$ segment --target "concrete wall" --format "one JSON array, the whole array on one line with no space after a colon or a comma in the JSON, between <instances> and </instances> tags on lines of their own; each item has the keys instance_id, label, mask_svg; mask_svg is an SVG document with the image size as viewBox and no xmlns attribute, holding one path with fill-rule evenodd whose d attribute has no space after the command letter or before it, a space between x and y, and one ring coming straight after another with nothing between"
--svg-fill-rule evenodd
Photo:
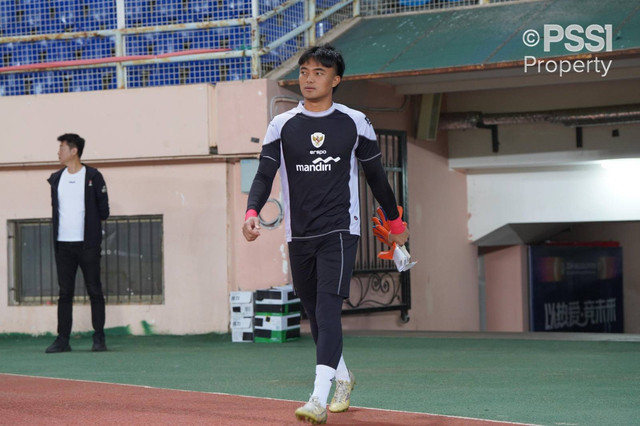
<instances>
[{"instance_id":1,"label":"concrete wall","mask_svg":"<svg viewBox=\"0 0 640 426\"><path fill-rule=\"evenodd\" d=\"M0 332L54 333L56 329L56 306L8 306L7 292L8 263L7 220L51 217L49 188L46 179L57 167L57 136L66 132L77 132L87 139L83 161L100 168L108 184L112 215L134 215L159 214L163 216L164 303L160 305L108 305L106 327L129 326L134 333L143 333L143 320L156 332L181 334L227 331L229 318L228 291L240 288L259 288L287 281L281 253L284 238L282 228L266 232L261 243L247 250L237 247L247 197L240 194L239 159L256 155L260 148L249 136L257 135L261 139L268 120L267 94L282 92L273 81L230 82L234 89L223 88L220 100L213 86L203 85L0 98L0 114L3 130L0 136L0 196L5 201L0 209L0 241L0 285ZM91 330L89 307L78 304L74 310L74 331ZM247 101L243 111L250 116L237 116L239 108L227 108L230 92ZM210 155L210 147L216 148L220 154Z\"/></svg>"},{"instance_id":2,"label":"concrete wall","mask_svg":"<svg viewBox=\"0 0 640 426\"><path fill-rule=\"evenodd\" d=\"M483 251L485 290L486 331L493 332L518 332L529 331L528 293L527 258L527 246L511 246L491 248Z\"/></svg>"},{"instance_id":3,"label":"concrete wall","mask_svg":"<svg viewBox=\"0 0 640 426\"><path fill-rule=\"evenodd\" d=\"M496 173L469 174L467 178L468 186L469 233L472 240L476 240L509 223L624 221L640 220L640 188L636 183L640 173L640 168L635 170L606 169L599 165L589 167L569 168L562 170L543 170L533 171L526 169Z\"/></svg>"}]
</instances>

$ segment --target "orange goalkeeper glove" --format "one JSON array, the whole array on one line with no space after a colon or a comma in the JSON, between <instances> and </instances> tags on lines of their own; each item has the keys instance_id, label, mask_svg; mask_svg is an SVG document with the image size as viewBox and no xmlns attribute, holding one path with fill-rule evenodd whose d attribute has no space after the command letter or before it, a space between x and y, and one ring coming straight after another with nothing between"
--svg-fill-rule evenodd
<instances>
[{"instance_id":1,"label":"orange goalkeeper glove","mask_svg":"<svg viewBox=\"0 0 640 426\"><path fill-rule=\"evenodd\" d=\"M379 217L373 217L372 221L374 224L373 229L373 233L380 242L392 248L387 251L382 251L376 256L381 259L393 260L393 254L396 247L396 243L390 243L388 239L391 227L390 223L384 211L381 207L378 207L376 211ZM403 210L402 206L398 206L399 218L402 218ZM406 222L402 222L406 226Z\"/></svg>"}]
</instances>

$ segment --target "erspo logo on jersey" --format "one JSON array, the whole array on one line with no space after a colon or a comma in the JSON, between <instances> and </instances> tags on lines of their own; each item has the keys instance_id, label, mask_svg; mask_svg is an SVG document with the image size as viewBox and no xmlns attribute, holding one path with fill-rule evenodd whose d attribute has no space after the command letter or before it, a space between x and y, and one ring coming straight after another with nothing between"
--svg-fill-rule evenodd
<instances>
[{"instance_id":1,"label":"erspo logo on jersey","mask_svg":"<svg viewBox=\"0 0 640 426\"><path fill-rule=\"evenodd\" d=\"M335 158L330 156L326 158L318 157L312 161L312 164L296 164L296 171L303 172L320 172L331 171L333 165L329 162L336 162L340 161L340 157ZM325 139L325 135L320 132L316 132L311 135L311 143L317 149L308 152L312 155L322 155L327 154L326 150L318 150L324 143Z\"/></svg>"}]
</instances>

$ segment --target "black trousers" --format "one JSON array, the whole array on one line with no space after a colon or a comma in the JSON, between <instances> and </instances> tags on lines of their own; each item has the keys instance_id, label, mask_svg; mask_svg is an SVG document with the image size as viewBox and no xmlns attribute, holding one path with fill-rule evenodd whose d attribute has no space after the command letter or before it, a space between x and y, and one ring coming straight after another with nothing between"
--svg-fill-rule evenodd
<instances>
[{"instance_id":1,"label":"black trousers","mask_svg":"<svg viewBox=\"0 0 640 426\"><path fill-rule=\"evenodd\" d=\"M83 248L83 242L57 242L55 252L59 289L58 312L58 335L69 339L72 327L72 308L75 289L75 282L78 266L82 272L91 304L92 324L95 331L94 336L104 337L105 311L105 303L100 276L101 247Z\"/></svg>"},{"instance_id":2,"label":"black trousers","mask_svg":"<svg viewBox=\"0 0 640 426\"><path fill-rule=\"evenodd\" d=\"M342 330L341 317L343 300L348 297L350 280L353 270L359 237L345 233L333 233L325 236L306 240L295 240L289 243L289 251L293 283L310 322L311 333L316 344L316 352L317 364L326 365L335 369L339 362L342 351Z\"/></svg>"}]
</instances>

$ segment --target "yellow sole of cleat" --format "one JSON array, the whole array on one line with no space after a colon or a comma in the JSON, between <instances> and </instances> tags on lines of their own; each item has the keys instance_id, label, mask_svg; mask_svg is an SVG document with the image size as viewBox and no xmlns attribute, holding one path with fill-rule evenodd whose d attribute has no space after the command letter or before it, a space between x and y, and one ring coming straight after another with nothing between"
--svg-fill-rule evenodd
<instances>
[{"instance_id":1,"label":"yellow sole of cleat","mask_svg":"<svg viewBox=\"0 0 640 426\"><path fill-rule=\"evenodd\" d=\"M319 420L308 417L304 415L300 415L296 414L296 418L300 421L304 422L308 422L315 425L320 424L326 424L326 419L321 419Z\"/></svg>"}]
</instances>

